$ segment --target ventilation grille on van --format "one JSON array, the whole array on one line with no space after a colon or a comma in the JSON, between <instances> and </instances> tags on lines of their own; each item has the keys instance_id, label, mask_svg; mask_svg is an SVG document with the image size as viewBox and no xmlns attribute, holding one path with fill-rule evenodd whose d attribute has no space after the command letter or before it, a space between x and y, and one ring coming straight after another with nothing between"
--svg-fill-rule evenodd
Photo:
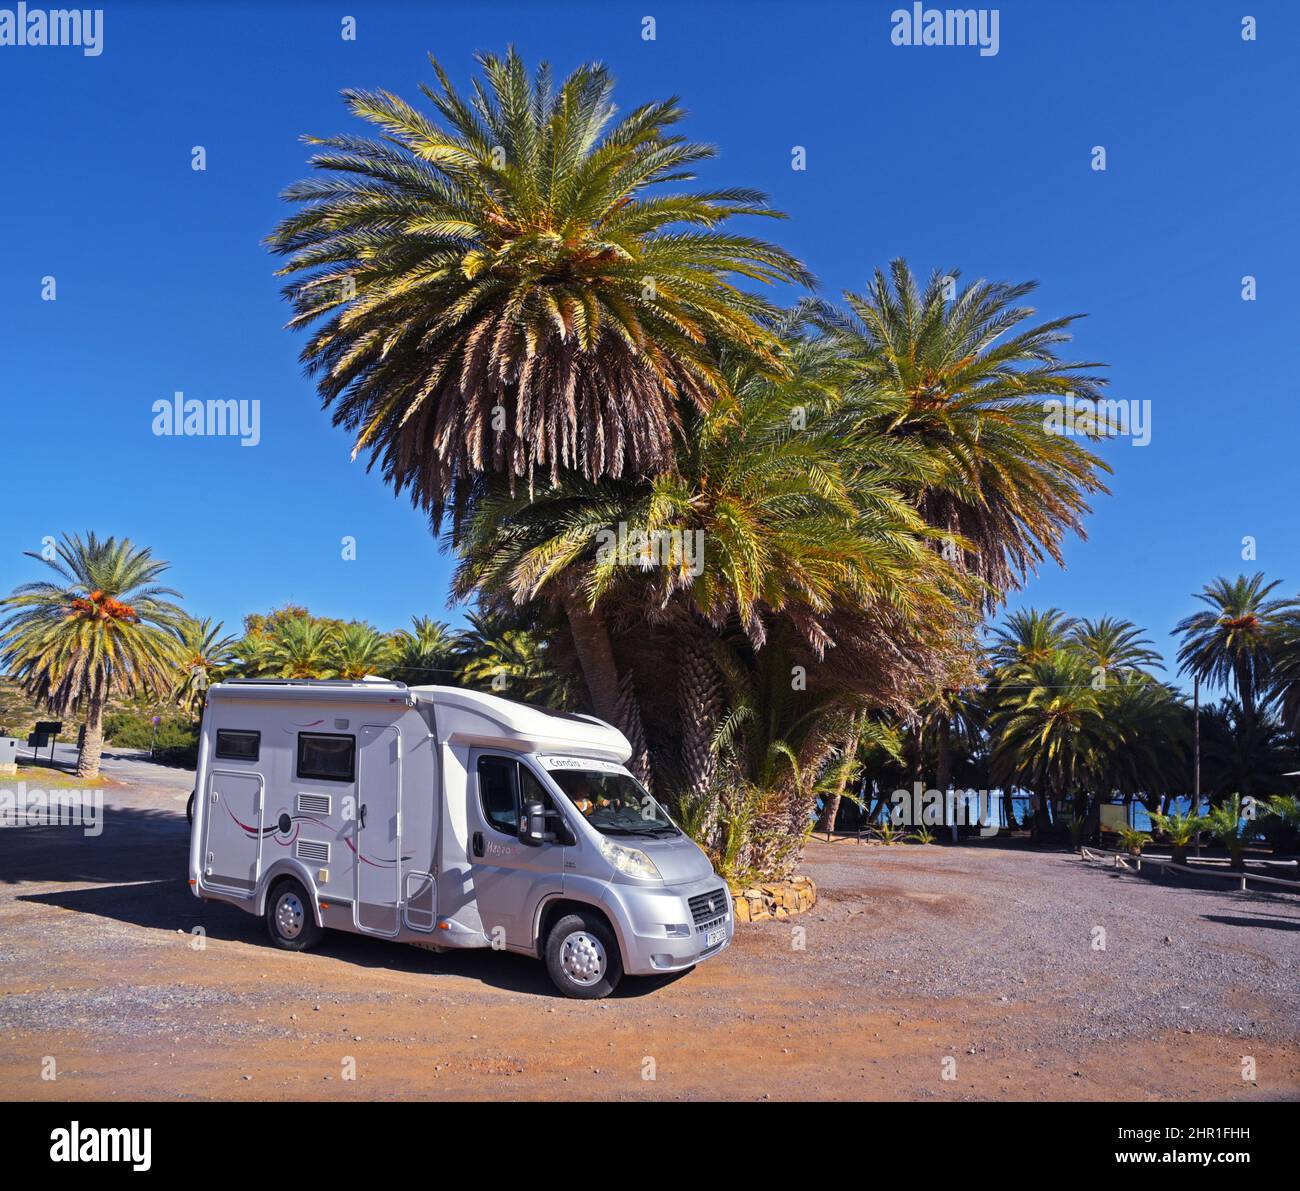
<instances>
[{"instance_id":1,"label":"ventilation grille on van","mask_svg":"<svg viewBox=\"0 0 1300 1191\"><path fill-rule=\"evenodd\" d=\"M325 842L301 839L296 842L295 849L295 856L299 859L319 863L328 863L330 858L330 845Z\"/></svg>"},{"instance_id":2,"label":"ventilation grille on van","mask_svg":"<svg viewBox=\"0 0 1300 1191\"><path fill-rule=\"evenodd\" d=\"M701 928L714 925L714 919L725 919L727 908L726 893L720 888L711 892L694 896L687 900L696 926Z\"/></svg>"},{"instance_id":3,"label":"ventilation grille on van","mask_svg":"<svg viewBox=\"0 0 1300 1191\"><path fill-rule=\"evenodd\" d=\"M331 812L331 797L326 795L307 793L298 793L297 798L297 811L301 813L314 814L329 816Z\"/></svg>"}]
</instances>

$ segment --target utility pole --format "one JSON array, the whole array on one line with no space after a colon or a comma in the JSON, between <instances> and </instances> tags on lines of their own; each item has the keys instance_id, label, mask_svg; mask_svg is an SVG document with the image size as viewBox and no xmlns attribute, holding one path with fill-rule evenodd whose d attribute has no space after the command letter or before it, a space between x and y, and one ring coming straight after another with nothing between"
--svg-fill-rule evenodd
<instances>
[{"instance_id":1,"label":"utility pole","mask_svg":"<svg viewBox=\"0 0 1300 1191\"><path fill-rule=\"evenodd\" d=\"M1201 805L1200 782L1200 728L1199 705L1199 677L1194 675L1194 797L1193 813L1199 820ZM1201 835L1198 827L1195 837L1195 854L1199 859L1201 852Z\"/></svg>"}]
</instances>

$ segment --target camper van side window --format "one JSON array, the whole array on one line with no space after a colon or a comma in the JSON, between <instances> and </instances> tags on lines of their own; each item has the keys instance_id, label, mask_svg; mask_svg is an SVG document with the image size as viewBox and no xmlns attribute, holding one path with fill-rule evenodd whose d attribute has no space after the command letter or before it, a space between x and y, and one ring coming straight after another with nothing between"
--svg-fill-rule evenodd
<instances>
[{"instance_id":1,"label":"camper van side window","mask_svg":"<svg viewBox=\"0 0 1300 1191\"><path fill-rule=\"evenodd\" d=\"M260 742L260 732L217 729L214 753L216 758L256 762L259 758Z\"/></svg>"},{"instance_id":2,"label":"camper van side window","mask_svg":"<svg viewBox=\"0 0 1300 1191\"><path fill-rule=\"evenodd\" d=\"M298 733L297 778L302 779L314 779L345 782L352 782L355 778L355 736L349 735L310 733Z\"/></svg>"},{"instance_id":3,"label":"camper van side window","mask_svg":"<svg viewBox=\"0 0 1300 1191\"><path fill-rule=\"evenodd\" d=\"M480 756L477 765L479 795L484 817L493 828L505 834L518 835L518 814L515 788L516 774L516 761L496 756Z\"/></svg>"}]
</instances>

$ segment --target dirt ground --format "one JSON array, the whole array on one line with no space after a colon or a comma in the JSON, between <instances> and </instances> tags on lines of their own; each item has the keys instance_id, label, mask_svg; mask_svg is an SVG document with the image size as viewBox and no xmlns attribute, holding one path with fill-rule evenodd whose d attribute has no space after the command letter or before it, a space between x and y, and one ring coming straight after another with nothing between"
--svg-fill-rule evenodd
<instances>
[{"instance_id":1,"label":"dirt ground","mask_svg":"<svg viewBox=\"0 0 1300 1191\"><path fill-rule=\"evenodd\" d=\"M271 948L261 922L225 906L197 902L186 888L185 774L138 781L109 788L105 832L94 839L69 826L0 829L0 1097L8 1099L787 1099L1293 1099L1300 1095L1300 899L1183 888L1091 868L1075 857L989 848L884 848L814 841L805 867L822 889L818 907L793 922L742 926L728 952L675 980L627 980L608 1001L581 1004L555 996L540 963L488 952L440 955L370 939L333 934L311 954L287 954ZM198 924L207 932L201 951L190 932Z\"/></svg>"}]
</instances>

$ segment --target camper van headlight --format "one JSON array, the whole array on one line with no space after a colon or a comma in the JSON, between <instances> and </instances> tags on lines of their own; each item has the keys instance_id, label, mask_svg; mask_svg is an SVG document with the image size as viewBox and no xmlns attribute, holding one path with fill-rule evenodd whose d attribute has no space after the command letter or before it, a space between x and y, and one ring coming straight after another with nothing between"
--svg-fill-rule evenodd
<instances>
[{"instance_id":1,"label":"camper van headlight","mask_svg":"<svg viewBox=\"0 0 1300 1191\"><path fill-rule=\"evenodd\" d=\"M603 855L619 872L634 877L650 880L662 880L661 874L650 857L643 851L616 843L602 835L599 842L600 849Z\"/></svg>"}]
</instances>

